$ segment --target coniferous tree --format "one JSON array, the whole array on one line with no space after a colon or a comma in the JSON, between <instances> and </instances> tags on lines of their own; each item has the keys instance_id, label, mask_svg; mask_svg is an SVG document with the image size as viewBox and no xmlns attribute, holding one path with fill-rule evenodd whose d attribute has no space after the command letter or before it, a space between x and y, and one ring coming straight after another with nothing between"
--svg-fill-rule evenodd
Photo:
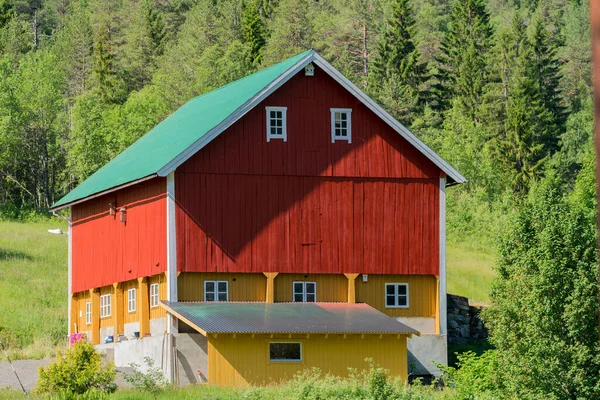
<instances>
[{"instance_id":1,"label":"coniferous tree","mask_svg":"<svg viewBox=\"0 0 600 400\"><path fill-rule=\"evenodd\" d=\"M242 33L244 42L250 45L252 58L255 64L260 64L262 57L261 51L266 42L266 33L264 24L260 16L257 2L253 0L246 4L244 4L244 8L242 16Z\"/></svg>"},{"instance_id":2,"label":"coniferous tree","mask_svg":"<svg viewBox=\"0 0 600 400\"><path fill-rule=\"evenodd\" d=\"M449 107L451 98L456 97L471 119L476 119L476 110L481 105L483 92L488 79L487 57L490 50L493 31L489 19L484 0L456 0L452 8L448 31L443 39L441 49L442 53L439 59L440 68L436 76L438 83L435 88L436 107L443 110Z\"/></svg>"},{"instance_id":3,"label":"coniferous tree","mask_svg":"<svg viewBox=\"0 0 600 400\"><path fill-rule=\"evenodd\" d=\"M379 93L379 97L401 122L409 124L414 117L419 107L423 105L426 95L422 85L426 79L426 65L420 62L420 54L413 41L415 20L408 0L395 0L392 6L392 17L387 22L388 28L382 35L377 48L377 53L371 69L370 78L371 92Z\"/></svg>"}]
</instances>

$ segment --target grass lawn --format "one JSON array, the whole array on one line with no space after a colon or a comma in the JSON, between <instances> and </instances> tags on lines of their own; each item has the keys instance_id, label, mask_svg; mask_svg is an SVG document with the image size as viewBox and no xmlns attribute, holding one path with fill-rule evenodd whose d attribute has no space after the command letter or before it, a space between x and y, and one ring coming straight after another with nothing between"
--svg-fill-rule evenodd
<instances>
[{"instance_id":1,"label":"grass lawn","mask_svg":"<svg viewBox=\"0 0 600 400\"><path fill-rule=\"evenodd\" d=\"M475 304L486 305L489 300L489 293L492 279L495 273L492 268L497 257L494 248L487 252L480 250L475 250L466 243L448 243L447 248L447 293L468 297L471 304Z\"/></svg>"},{"instance_id":2,"label":"grass lawn","mask_svg":"<svg viewBox=\"0 0 600 400\"><path fill-rule=\"evenodd\" d=\"M67 321L67 235L54 235L47 232L48 229L61 228L64 232L68 228L65 222L57 218L40 222L31 222L25 223L0 221L0 305L3 309L0 313L0 337L10 350L11 358L42 358L53 355L57 344L66 343ZM2 352L0 359L4 357Z\"/></svg>"}]
</instances>

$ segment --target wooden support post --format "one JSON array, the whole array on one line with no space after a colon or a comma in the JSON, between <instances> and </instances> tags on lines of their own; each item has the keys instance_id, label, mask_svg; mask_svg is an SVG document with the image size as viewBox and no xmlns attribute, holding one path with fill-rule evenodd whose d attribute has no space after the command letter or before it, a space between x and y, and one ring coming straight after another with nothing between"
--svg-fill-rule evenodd
<instances>
[{"instance_id":1,"label":"wooden support post","mask_svg":"<svg viewBox=\"0 0 600 400\"><path fill-rule=\"evenodd\" d=\"M266 296L265 302L269 303L273 303L274 301L274 281L275 277L280 273L276 272L264 272L263 274L267 277Z\"/></svg>"},{"instance_id":2,"label":"wooden support post","mask_svg":"<svg viewBox=\"0 0 600 400\"><path fill-rule=\"evenodd\" d=\"M140 338L143 338L145 335L150 333L149 319L150 313L150 304L148 279L145 277L141 278L138 278L138 287L137 294L138 292L137 305L139 312Z\"/></svg>"},{"instance_id":3,"label":"wooden support post","mask_svg":"<svg viewBox=\"0 0 600 400\"><path fill-rule=\"evenodd\" d=\"M100 343L100 293L99 289L90 289L91 307L91 318L92 322L91 331L91 343L95 345Z\"/></svg>"},{"instance_id":4,"label":"wooden support post","mask_svg":"<svg viewBox=\"0 0 600 400\"><path fill-rule=\"evenodd\" d=\"M440 334L440 281L439 277L437 277L436 282L436 300L435 321L435 332L436 334Z\"/></svg>"},{"instance_id":5,"label":"wooden support post","mask_svg":"<svg viewBox=\"0 0 600 400\"><path fill-rule=\"evenodd\" d=\"M351 304L355 304L356 302L356 288L355 281L359 274L357 273L344 273L344 274L348 280L348 303Z\"/></svg>"},{"instance_id":6,"label":"wooden support post","mask_svg":"<svg viewBox=\"0 0 600 400\"><path fill-rule=\"evenodd\" d=\"M78 295L70 294L70 301L71 305L70 309L71 313L71 317L70 320L71 324L69 328L69 334L77 333L82 330L78 323L79 320L78 315L79 309L78 304L79 306L79 300L77 296Z\"/></svg>"},{"instance_id":7,"label":"wooden support post","mask_svg":"<svg viewBox=\"0 0 600 400\"><path fill-rule=\"evenodd\" d=\"M118 334L124 334L124 311L125 307L124 298L124 287L123 283L113 283L114 290L115 296L115 301L113 305L115 312L115 318L114 322L115 326L115 341Z\"/></svg>"}]
</instances>

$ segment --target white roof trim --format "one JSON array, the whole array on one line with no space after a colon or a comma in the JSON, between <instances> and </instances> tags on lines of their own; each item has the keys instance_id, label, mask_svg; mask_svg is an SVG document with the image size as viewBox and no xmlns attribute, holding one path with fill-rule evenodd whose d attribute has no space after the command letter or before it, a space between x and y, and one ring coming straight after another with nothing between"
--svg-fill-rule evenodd
<instances>
[{"instance_id":1,"label":"white roof trim","mask_svg":"<svg viewBox=\"0 0 600 400\"><path fill-rule=\"evenodd\" d=\"M404 126L370 98L350 81L319 55L315 51L314 56L315 63L329 75L363 103L367 107L383 120L391 127L450 177L457 183L462 183L466 182L466 178L426 145Z\"/></svg>"},{"instance_id":2,"label":"white roof trim","mask_svg":"<svg viewBox=\"0 0 600 400\"><path fill-rule=\"evenodd\" d=\"M308 64L313 62L358 99L367 107L431 161L457 183L466 183L466 178L426 145L411 132L351 82L319 55L315 51L311 51L303 58L241 106L228 117L195 142L179 155L168 163L157 172L157 176L166 176L190 158L220 134L290 79Z\"/></svg>"}]
</instances>

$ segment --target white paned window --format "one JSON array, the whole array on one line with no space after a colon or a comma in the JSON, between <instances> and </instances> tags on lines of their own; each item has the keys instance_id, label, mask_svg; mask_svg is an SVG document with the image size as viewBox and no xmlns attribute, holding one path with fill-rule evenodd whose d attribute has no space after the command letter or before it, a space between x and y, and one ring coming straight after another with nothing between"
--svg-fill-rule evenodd
<instances>
[{"instance_id":1,"label":"white paned window","mask_svg":"<svg viewBox=\"0 0 600 400\"><path fill-rule=\"evenodd\" d=\"M306 282L298 281L293 283L293 302L316 302L316 282Z\"/></svg>"},{"instance_id":2,"label":"white paned window","mask_svg":"<svg viewBox=\"0 0 600 400\"><path fill-rule=\"evenodd\" d=\"M228 301L228 281L204 281L204 301L208 302L219 301Z\"/></svg>"},{"instance_id":3,"label":"white paned window","mask_svg":"<svg viewBox=\"0 0 600 400\"><path fill-rule=\"evenodd\" d=\"M135 312L136 310L136 290L137 289L133 288L132 289L128 289L128 312Z\"/></svg>"},{"instance_id":4,"label":"white paned window","mask_svg":"<svg viewBox=\"0 0 600 400\"><path fill-rule=\"evenodd\" d=\"M91 319L92 315L91 310L91 302L86 302L86 324L89 325L91 324Z\"/></svg>"},{"instance_id":5,"label":"white paned window","mask_svg":"<svg viewBox=\"0 0 600 400\"><path fill-rule=\"evenodd\" d=\"M159 286L158 282L150 285L150 307L153 308L158 307L159 303Z\"/></svg>"},{"instance_id":6,"label":"white paned window","mask_svg":"<svg viewBox=\"0 0 600 400\"><path fill-rule=\"evenodd\" d=\"M351 109L335 108L331 108L331 127L332 143L335 143L337 141L346 141L350 144L352 142L351 119Z\"/></svg>"},{"instance_id":7,"label":"white paned window","mask_svg":"<svg viewBox=\"0 0 600 400\"><path fill-rule=\"evenodd\" d=\"M386 308L409 308L409 300L408 283L386 283Z\"/></svg>"},{"instance_id":8,"label":"white paned window","mask_svg":"<svg viewBox=\"0 0 600 400\"><path fill-rule=\"evenodd\" d=\"M266 107L267 142L273 139L282 139L285 143L287 140L287 122L286 117L287 107Z\"/></svg>"},{"instance_id":9,"label":"white paned window","mask_svg":"<svg viewBox=\"0 0 600 400\"><path fill-rule=\"evenodd\" d=\"M111 294L106 294L108 295L101 295L100 298L100 317L102 318L111 316Z\"/></svg>"},{"instance_id":10,"label":"white paned window","mask_svg":"<svg viewBox=\"0 0 600 400\"><path fill-rule=\"evenodd\" d=\"M270 362L302 362L302 347L301 343L289 342L270 342L269 345L269 358Z\"/></svg>"}]
</instances>

